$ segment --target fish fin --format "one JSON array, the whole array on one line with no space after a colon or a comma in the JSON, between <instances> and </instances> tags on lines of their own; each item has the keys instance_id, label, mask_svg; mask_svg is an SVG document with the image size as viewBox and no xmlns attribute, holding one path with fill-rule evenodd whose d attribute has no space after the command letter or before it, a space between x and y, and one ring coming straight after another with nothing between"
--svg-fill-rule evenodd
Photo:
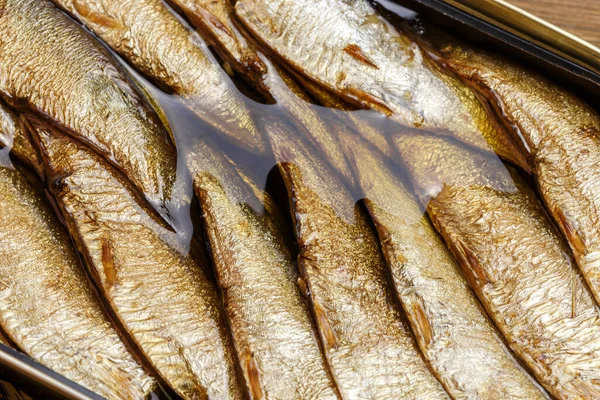
<instances>
[{"instance_id":1,"label":"fish fin","mask_svg":"<svg viewBox=\"0 0 600 400\"><path fill-rule=\"evenodd\" d=\"M308 299L310 294L309 291L309 289L305 280L301 277L300 276L297 280L297 284L299 288L301 293L305 299Z\"/></svg>"},{"instance_id":2,"label":"fish fin","mask_svg":"<svg viewBox=\"0 0 600 400\"><path fill-rule=\"evenodd\" d=\"M423 306L420 300L412 304L412 311L414 316L416 320L417 336L423 338L426 347L430 346L433 340L433 334L432 329L426 314Z\"/></svg>"},{"instance_id":3,"label":"fish fin","mask_svg":"<svg viewBox=\"0 0 600 400\"><path fill-rule=\"evenodd\" d=\"M379 67L363 53L361 48L355 44L349 44L344 48L344 52L346 53L355 59L367 65L376 69L379 69Z\"/></svg>"},{"instance_id":4,"label":"fish fin","mask_svg":"<svg viewBox=\"0 0 600 400\"><path fill-rule=\"evenodd\" d=\"M567 238L570 245L571 246L576 257L579 257L586 254L586 245L584 240L581 236L576 228L570 222L562 210L558 208L554 208L554 212L553 213L556 219L559 226L564 233Z\"/></svg>"},{"instance_id":5,"label":"fish fin","mask_svg":"<svg viewBox=\"0 0 600 400\"><path fill-rule=\"evenodd\" d=\"M577 273L575 269L573 267L572 272L571 282L572 302L571 318L575 318L577 314L576 306L577 298L576 292L577 288Z\"/></svg>"},{"instance_id":6,"label":"fish fin","mask_svg":"<svg viewBox=\"0 0 600 400\"><path fill-rule=\"evenodd\" d=\"M102 26L106 28L112 29L125 30L127 29L125 25L116 19L107 15L98 12L93 10L86 4L81 0L74 0L73 3L76 12L84 19L89 21L94 24Z\"/></svg>"},{"instance_id":7,"label":"fish fin","mask_svg":"<svg viewBox=\"0 0 600 400\"><path fill-rule=\"evenodd\" d=\"M481 283L487 283L488 281L486 274L481 265L477 257L468 247L462 240L458 239L455 243L454 248L454 252L458 259L461 265L464 266L468 276L476 282Z\"/></svg>"},{"instance_id":8,"label":"fish fin","mask_svg":"<svg viewBox=\"0 0 600 400\"><path fill-rule=\"evenodd\" d=\"M196 8L199 14L204 18L212 25L216 28L223 32L228 36L233 39L235 39L233 32L224 24L211 12L205 8L198 5Z\"/></svg>"},{"instance_id":9,"label":"fish fin","mask_svg":"<svg viewBox=\"0 0 600 400\"><path fill-rule=\"evenodd\" d=\"M318 325L321 329L322 335L327 345L328 349L334 349L338 347L337 339L336 335L331 326L328 319L326 314L322 307L314 299L313 301L314 309Z\"/></svg>"},{"instance_id":10,"label":"fish fin","mask_svg":"<svg viewBox=\"0 0 600 400\"><path fill-rule=\"evenodd\" d=\"M105 233L101 240L101 258L105 276L106 282L109 289L113 287L118 282L118 278L116 269L112 243L111 243L107 233Z\"/></svg>"},{"instance_id":11,"label":"fish fin","mask_svg":"<svg viewBox=\"0 0 600 400\"><path fill-rule=\"evenodd\" d=\"M258 400L263 399L263 394L260 382L260 376L254 355L253 353L248 353L246 361L246 365L249 382L250 387L253 399Z\"/></svg>"},{"instance_id":12,"label":"fish fin","mask_svg":"<svg viewBox=\"0 0 600 400\"><path fill-rule=\"evenodd\" d=\"M388 116L393 116L393 111L380 100L369 94L357 88L350 86L346 86L345 90L351 98L358 100L358 104L367 104L371 108L384 114Z\"/></svg>"}]
</instances>

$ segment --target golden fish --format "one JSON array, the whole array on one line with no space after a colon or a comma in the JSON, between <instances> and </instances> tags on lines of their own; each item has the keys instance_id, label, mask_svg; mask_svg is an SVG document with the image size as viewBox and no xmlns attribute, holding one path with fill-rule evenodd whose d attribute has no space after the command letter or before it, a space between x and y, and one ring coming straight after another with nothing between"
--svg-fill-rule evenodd
<instances>
[{"instance_id":1,"label":"golden fish","mask_svg":"<svg viewBox=\"0 0 600 400\"><path fill-rule=\"evenodd\" d=\"M186 28L160 0L53 0L87 26L113 49L161 88L182 96L187 105L199 116L225 134L235 143L259 154L264 152L266 148L262 138L253 121L245 101L226 74L214 60L205 44L192 32Z\"/></svg>"},{"instance_id":2,"label":"golden fish","mask_svg":"<svg viewBox=\"0 0 600 400\"><path fill-rule=\"evenodd\" d=\"M106 316L86 276L66 231L54 214L42 192L35 189L18 171L0 166L0 327L15 345L38 362L108 399L139 399L148 394L155 386L155 381L146 373L129 352Z\"/></svg>"},{"instance_id":3,"label":"golden fish","mask_svg":"<svg viewBox=\"0 0 600 400\"><path fill-rule=\"evenodd\" d=\"M453 398L492 399L542 399L546 398L510 354L463 277L454 259L438 236L421 207L398 177L398 173L393 166L386 165L383 155L369 147L358 138L347 135L342 140L353 164L365 197L364 203L374 222L379 235L379 239L395 285L396 292L422 353L438 379Z\"/></svg>"},{"instance_id":4,"label":"golden fish","mask_svg":"<svg viewBox=\"0 0 600 400\"><path fill-rule=\"evenodd\" d=\"M600 315L588 288L570 257L568 249L531 189L512 167L506 167L496 158L463 148L459 145L438 137L409 135L397 136L396 142L421 197L425 201L429 200L427 210L434 224L458 260L471 286L511 348L538 380L555 398L564 399L598 398L600 394Z\"/></svg>"},{"instance_id":5,"label":"golden fish","mask_svg":"<svg viewBox=\"0 0 600 400\"><path fill-rule=\"evenodd\" d=\"M292 131L275 120L269 127L270 140L288 191L300 253L298 260L302 286L308 296L329 367L343 398L370 398L387 399L410 398L447 398L446 392L429 371L421 357L408 328L403 322L386 278L385 267L375 235L368 223L367 217L354 202L350 193L336 174Z\"/></svg>"},{"instance_id":6,"label":"golden fish","mask_svg":"<svg viewBox=\"0 0 600 400\"><path fill-rule=\"evenodd\" d=\"M75 138L85 143L126 174L129 179L157 206L163 205L170 197L172 186L175 180L176 155L167 133L154 113L144 100L134 91L133 87L112 58L96 40L49 2L36 0L0 0L0 38L0 93L9 104L21 111L36 113L55 124Z\"/></svg>"},{"instance_id":7,"label":"golden fish","mask_svg":"<svg viewBox=\"0 0 600 400\"><path fill-rule=\"evenodd\" d=\"M497 116L505 121L516 137L522 139L529 152L531 167L535 181L548 210L567 239L575 258L597 301L600 305L600 170L600 116L593 110L572 94L533 72L493 55L457 44L449 44L443 48L442 56L449 66L493 105Z\"/></svg>"},{"instance_id":8,"label":"golden fish","mask_svg":"<svg viewBox=\"0 0 600 400\"><path fill-rule=\"evenodd\" d=\"M267 69L263 62L254 49L246 40L233 21L233 0L169 0L175 7L181 9L194 26L201 32L203 37L210 43L222 59L229 63L232 68L239 73L258 91L269 94L264 85L263 79Z\"/></svg>"},{"instance_id":9,"label":"golden fish","mask_svg":"<svg viewBox=\"0 0 600 400\"><path fill-rule=\"evenodd\" d=\"M468 144L484 150L492 149L502 156L520 166L527 167L515 141L502 130L498 133L496 124L491 120L472 92L459 81L441 72L423 53L417 44L397 31L377 14L367 0L239 0L235 6L236 14L248 31L283 60L308 78L358 105L378 110L404 125L421 128L456 137Z\"/></svg>"},{"instance_id":10,"label":"golden fish","mask_svg":"<svg viewBox=\"0 0 600 400\"><path fill-rule=\"evenodd\" d=\"M207 143L197 143L188 157L190 169L194 177L194 185L204 217L204 224L212 251L217 280L222 290L224 303L250 398L295 399L337 399L336 389L321 353L318 337L312 323L310 312L296 284L298 277L292 257L283 238L285 233L280 229L278 211L269 196L242 178L218 149Z\"/></svg>"},{"instance_id":11,"label":"golden fish","mask_svg":"<svg viewBox=\"0 0 600 400\"><path fill-rule=\"evenodd\" d=\"M9 148L11 154L18 158L19 160L35 170L41 176L43 173L42 166L27 129L26 120L20 117L8 108L4 103L0 101L0 148Z\"/></svg>"},{"instance_id":12,"label":"golden fish","mask_svg":"<svg viewBox=\"0 0 600 400\"><path fill-rule=\"evenodd\" d=\"M242 398L236 375L233 349L216 289L200 267L184 249L177 248L177 236L157 223L136 200L133 193L119 174L99 157L65 135L52 130L35 128L51 188L71 232L86 260L97 287L127 334L137 346L142 355L167 384L185 399L237 399Z\"/></svg>"}]
</instances>

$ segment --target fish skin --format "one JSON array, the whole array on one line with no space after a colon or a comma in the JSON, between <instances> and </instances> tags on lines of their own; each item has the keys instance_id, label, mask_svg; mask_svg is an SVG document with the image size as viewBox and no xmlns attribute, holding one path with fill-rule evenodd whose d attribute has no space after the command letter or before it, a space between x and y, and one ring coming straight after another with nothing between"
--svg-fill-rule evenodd
<instances>
[{"instance_id":1,"label":"fish skin","mask_svg":"<svg viewBox=\"0 0 600 400\"><path fill-rule=\"evenodd\" d=\"M158 224L140 205L122 177L99 157L67 136L56 131L37 126L36 132L51 188L74 239L85 258L96 285L117 319L145 359L171 388L185 399L243 399L237 380L233 350L216 289L196 262L184 250L177 247L177 235Z\"/></svg>"},{"instance_id":2,"label":"fish skin","mask_svg":"<svg viewBox=\"0 0 600 400\"><path fill-rule=\"evenodd\" d=\"M188 157L188 164L194 176L194 185L204 217L204 224L212 251L217 280L222 290L223 300L250 398L295 399L338 399L336 389L325 363L310 312L297 285L298 274L278 222L280 217L270 197L264 192L259 199L254 193L260 194L260 190L244 180L217 148L207 143L198 142Z\"/></svg>"},{"instance_id":3,"label":"fish skin","mask_svg":"<svg viewBox=\"0 0 600 400\"><path fill-rule=\"evenodd\" d=\"M112 57L95 39L48 1L28 0L0 0L0 35L3 39L0 43L0 93L6 102L20 112L30 112L42 116L77 139L85 143L126 174L138 189L156 206L164 205L169 199L176 172L176 153L167 133L150 107L134 90L130 82L121 71Z\"/></svg>"},{"instance_id":4,"label":"fish skin","mask_svg":"<svg viewBox=\"0 0 600 400\"><path fill-rule=\"evenodd\" d=\"M458 80L444 73L424 54L419 46L380 17L366 0L238 0L235 7L236 15L250 33L300 73L345 99L361 106L378 110L401 124L455 137L474 147L487 151L491 150L525 169L527 164L517 143L506 132L496 132L497 127L472 92Z\"/></svg>"},{"instance_id":5,"label":"fish skin","mask_svg":"<svg viewBox=\"0 0 600 400\"><path fill-rule=\"evenodd\" d=\"M448 398L446 392L429 371L420 355L408 328L404 323L392 296L392 290L387 281L384 262L375 235L368 223L367 217L353 200L348 189L326 163L314 156L314 151L284 125L279 125L277 120L269 128L270 139L288 192L300 253L298 259L300 276L305 287L330 370L344 399Z\"/></svg>"},{"instance_id":6,"label":"fish skin","mask_svg":"<svg viewBox=\"0 0 600 400\"><path fill-rule=\"evenodd\" d=\"M397 137L395 141L424 202L429 199L427 210L434 224L458 260L467 279L491 318L511 348L552 396L559 399L597 398L600 394L600 317L592 295L572 259L567 246L531 189L512 167L506 167L499 160L464 148L438 137L406 135Z\"/></svg>"},{"instance_id":7,"label":"fish skin","mask_svg":"<svg viewBox=\"0 0 600 400\"><path fill-rule=\"evenodd\" d=\"M511 126L516 137L523 139L530 153L531 167L537 187L546 206L567 240L578 264L597 301L600 305L600 177L600 116L587 105L572 94L539 75L502 58L457 43L444 46L442 54L449 67L497 106L496 113Z\"/></svg>"},{"instance_id":8,"label":"fish skin","mask_svg":"<svg viewBox=\"0 0 600 400\"><path fill-rule=\"evenodd\" d=\"M432 226L423 209L392 168L383 161L384 156L356 137L346 136L343 141L352 162L365 197L363 201L374 222L385 257L394 283L395 291L421 350L435 375L450 395L456 399L542 399L547 398L511 355L462 275L456 262Z\"/></svg>"},{"instance_id":9,"label":"fish skin","mask_svg":"<svg viewBox=\"0 0 600 400\"><path fill-rule=\"evenodd\" d=\"M247 82L260 92L269 94L263 83L264 76L267 72L267 68L252 45L249 44L234 22L234 10L232 0L167 0L183 12L190 21L201 33L204 38L210 43L221 58L229 63L234 70L242 75Z\"/></svg>"},{"instance_id":10,"label":"fish skin","mask_svg":"<svg viewBox=\"0 0 600 400\"><path fill-rule=\"evenodd\" d=\"M116 52L130 62L135 68L148 77L158 86L181 96L188 107L201 118L219 130L235 143L261 155L266 149L264 141L253 121L251 114L243 97L237 91L227 75L213 58L205 44L191 31L184 26L170 10L159 0L53 0L60 6L93 31Z\"/></svg>"},{"instance_id":11,"label":"fish skin","mask_svg":"<svg viewBox=\"0 0 600 400\"><path fill-rule=\"evenodd\" d=\"M43 172L43 168L26 127L26 122L14 112L8 108L4 102L0 101L0 148L10 147L10 153L34 170L42 177Z\"/></svg>"},{"instance_id":12,"label":"fish skin","mask_svg":"<svg viewBox=\"0 0 600 400\"><path fill-rule=\"evenodd\" d=\"M137 399L151 393L156 383L143 369L129 352L104 312L71 244L68 234L54 214L42 192L35 189L17 170L0 167L0 324L2 329L21 350L45 366L108 399Z\"/></svg>"}]
</instances>

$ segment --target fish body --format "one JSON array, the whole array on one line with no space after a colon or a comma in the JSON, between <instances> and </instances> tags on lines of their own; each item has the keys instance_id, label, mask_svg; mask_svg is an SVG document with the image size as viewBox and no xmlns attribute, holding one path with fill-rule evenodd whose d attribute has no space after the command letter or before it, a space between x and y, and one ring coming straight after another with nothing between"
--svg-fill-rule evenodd
<instances>
[{"instance_id":1,"label":"fish body","mask_svg":"<svg viewBox=\"0 0 600 400\"><path fill-rule=\"evenodd\" d=\"M184 102L200 117L223 133L235 143L259 154L265 151L265 145L253 121L246 103L227 75L215 61L204 43L180 22L161 0L53 0L59 5L92 30L116 52L160 87L165 90L182 96Z\"/></svg>"},{"instance_id":2,"label":"fish body","mask_svg":"<svg viewBox=\"0 0 600 400\"><path fill-rule=\"evenodd\" d=\"M433 228L424 211L393 168L385 163L381 154L356 137L347 136L343 139L364 194L364 203L374 222L399 300L421 351L438 379L453 398L468 399L542 399L546 398L534 382L511 355L462 275L456 262Z\"/></svg>"},{"instance_id":3,"label":"fish body","mask_svg":"<svg viewBox=\"0 0 600 400\"><path fill-rule=\"evenodd\" d=\"M520 175L511 167L506 167L500 160L463 148L458 144L431 136L402 135L395 140L421 197L427 203L428 215L458 260L467 279L491 318L515 354L553 397L561 399L595 398L600 396L600 318L593 297L575 265L565 243L531 189Z\"/></svg>"},{"instance_id":4,"label":"fish body","mask_svg":"<svg viewBox=\"0 0 600 400\"><path fill-rule=\"evenodd\" d=\"M221 58L227 61L235 71L239 73L256 89L260 92L268 92L263 81L267 68L253 47L247 41L234 22L233 0L168 0L177 8L181 9L186 16L208 42L211 43Z\"/></svg>"},{"instance_id":5,"label":"fish body","mask_svg":"<svg viewBox=\"0 0 600 400\"><path fill-rule=\"evenodd\" d=\"M444 73L427 58L416 43L400 33L378 15L372 6L365 0L267 0L241 0L236 3L236 14L247 30L285 62L310 79L355 104L380 111L402 124L452 136L470 145L487 151L492 150L522 167L527 165L517 144L507 135L498 135L494 124L472 92L458 80Z\"/></svg>"},{"instance_id":6,"label":"fish body","mask_svg":"<svg viewBox=\"0 0 600 400\"><path fill-rule=\"evenodd\" d=\"M528 150L532 173L544 203L568 242L577 262L597 301L600 305L600 125L600 115L572 94L533 72L494 55L458 44L451 44L443 48L442 58L460 76L493 104L498 117L504 120L517 138L523 141Z\"/></svg>"},{"instance_id":7,"label":"fish body","mask_svg":"<svg viewBox=\"0 0 600 400\"><path fill-rule=\"evenodd\" d=\"M150 107L135 91L132 85L106 50L90 35L48 1L26 0L1 0L0 5L0 35L3 39L0 45L0 93L6 102L21 112L28 112L51 122L78 140L85 143L126 174L134 184L154 205L159 206L168 202L175 179L176 165L176 153L167 133Z\"/></svg>"},{"instance_id":8,"label":"fish body","mask_svg":"<svg viewBox=\"0 0 600 400\"><path fill-rule=\"evenodd\" d=\"M429 371L420 355L408 328L402 320L386 278L385 267L375 235L368 223L366 216L355 203L339 176L331 171L327 163L315 156L315 152L284 125L280 127L276 120L269 128L269 135L288 193L296 228L296 235L300 252L298 259L301 283L308 297L329 367L343 399L447 398L446 392Z\"/></svg>"},{"instance_id":9,"label":"fish body","mask_svg":"<svg viewBox=\"0 0 600 400\"><path fill-rule=\"evenodd\" d=\"M270 197L243 179L217 148L207 143L198 143L188 158L204 219L204 224L212 251L217 280L222 290L225 308L250 398L295 399L337 399L336 388L326 366L309 310L297 285L298 274L279 223L279 214Z\"/></svg>"},{"instance_id":10,"label":"fish body","mask_svg":"<svg viewBox=\"0 0 600 400\"><path fill-rule=\"evenodd\" d=\"M168 385L185 399L237 399L242 398L236 375L234 354L216 289L186 249L179 249L176 235L157 223L139 203L125 180L99 157L67 136L45 127L36 126L36 132L52 192L65 218L70 231L85 259L97 287L118 321L145 359Z\"/></svg>"},{"instance_id":11,"label":"fish body","mask_svg":"<svg viewBox=\"0 0 600 400\"><path fill-rule=\"evenodd\" d=\"M19 349L47 367L108 399L140 399L154 389L155 382L134 359L105 314L71 244L68 234L54 214L42 192L35 189L17 170L0 167L0 321L1 329Z\"/></svg>"}]
</instances>

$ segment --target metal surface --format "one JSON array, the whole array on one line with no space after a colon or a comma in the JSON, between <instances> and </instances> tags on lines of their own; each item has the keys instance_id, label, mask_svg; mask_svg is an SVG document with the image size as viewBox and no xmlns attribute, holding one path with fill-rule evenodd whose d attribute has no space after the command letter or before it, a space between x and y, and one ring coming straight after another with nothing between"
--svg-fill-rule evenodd
<instances>
[{"instance_id":1,"label":"metal surface","mask_svg":"<svg viewBox=\"0 0 600 400\"><path fill-rule=\"evenodd\" d=\"M12 383L18 384L18 387L26 390L28 395L36 399L40 398L49 399L95 400L103 400L103 398L67 379L45 367L42 366L26 356L4 345L0 345L0 378L7 379Z\"/></svg>"},{"instance_id":2,"label":"metal surface","mask_svg":"<svg viewBox=\"0 0 600 400\"><path fill-rule=\"evenodd\" d=\"M417 12L425 21L432 22L445 28L453 34L457 34L469 40L494 46L496 50L509 54L535 67L556 79L576 85L578 89L600 95L600 49L578 37L571 34L502 0L374 0L385 7L391 3L399 4Z\"/></svg>"}]
</instances>

